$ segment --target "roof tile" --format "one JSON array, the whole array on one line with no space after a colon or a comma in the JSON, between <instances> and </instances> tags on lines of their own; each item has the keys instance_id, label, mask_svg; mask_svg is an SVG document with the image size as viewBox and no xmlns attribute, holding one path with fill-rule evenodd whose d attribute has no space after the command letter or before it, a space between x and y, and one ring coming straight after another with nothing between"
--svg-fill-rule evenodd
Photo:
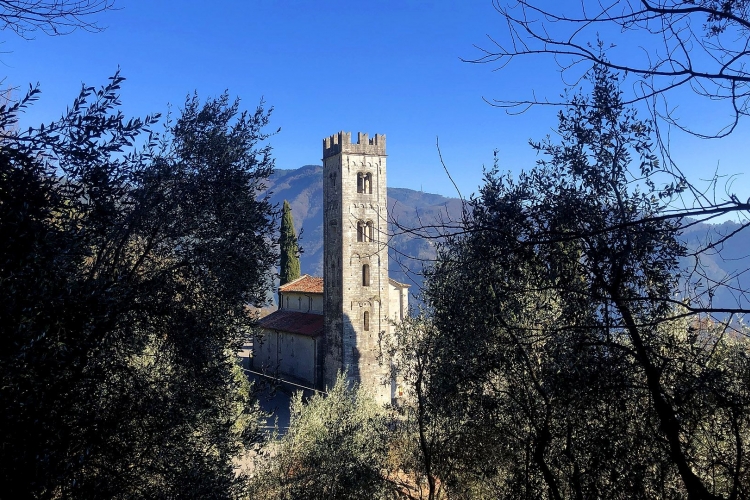
<instances>
[{"instance_id":1,"label":"roof tile","mask_svg":"<svg viewBox=\"0 0 750 500\"><path fill-rule=\"evenodd\" d=\"M319 314L304 313L295 311L282 310L278 310L259 320L259 326L266 329L276 330L314 337L323 333L324 329L324 316Z\"/></svg>"},{"instance_id":2,"label":"roof tile","mask_svg":"<svg viewBox=\"0 0 750 500\"><path fill-rule=\"evenodd\" d=\"M284 285L279 287L279 291L283 293L289 292L310 293L314 293L323 294L323 277L316 277L305 274L299 278Z\"/></svg>"}]
</instances>

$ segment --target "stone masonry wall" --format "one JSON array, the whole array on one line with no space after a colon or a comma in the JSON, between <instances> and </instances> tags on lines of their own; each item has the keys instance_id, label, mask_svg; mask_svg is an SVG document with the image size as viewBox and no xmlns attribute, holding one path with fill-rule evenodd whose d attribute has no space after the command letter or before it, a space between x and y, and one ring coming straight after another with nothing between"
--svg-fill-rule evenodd
<instances>
[{"instance_id":1,"label":"stone masonry wall","mask_svg":"<svg viewBox=\"0 0 750 500\"><path fill-rule=\"evenodd\" d=\"M337 371L343 368L343 360L342 275L342 257L340 249L342 244L341 223L341 155L328 157L324 157L323 192L324 200L323 213L324 255L324 334L318 359L321 363L318 369L320 375L318 379L322 382L321 391L334 384Z\"/></svg>"},{"instance_id":2,"label":"stone masonry wall","mask_svg":"<svg viewBox=\"0 0 750 500\"><path fill-rule=\"evenodd\" d=\"M351 134L342 132L324 140L324 236L325 350L324 380L326 385L332 385L338 370L346 369L350 379L369 389L380 402L390 402L389 360L378 359L380 333L388 331L388 297L387 214L385 136L377 135L371 140L364 134L359 134L357 143L351 144ZM363 179L367 174L371 176L364 187L365 192L358 193L358 178ZM364 283L363 265L369 265L369 285ZM358 221L363 229L358 230Z\"/></svg>"}]
</instances>

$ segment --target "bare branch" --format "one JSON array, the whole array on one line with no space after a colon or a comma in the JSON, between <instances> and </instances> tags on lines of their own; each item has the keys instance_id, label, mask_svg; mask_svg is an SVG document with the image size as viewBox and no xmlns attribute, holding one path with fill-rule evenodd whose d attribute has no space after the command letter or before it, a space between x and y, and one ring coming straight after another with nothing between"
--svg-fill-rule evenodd
<instances>
[{"instance_id":1,"label":"bare branch","mask_svg":"<svg viewBox=\"0 0 750 500\"><path fill-rule=\"evenodd\" d=\"M0 29L4 30L9 29L25 39L32 39L35 32L40 31L47 35L54 36L69 34L78 29L93 32L101 32L104 28L88 19L92 16L114 8L114 0L0 0Z\"/></svg>"},{"instance_id":2,"label":"bare branch","mask_svg":"<svg viewBox=\"0 0 750 500\"><path fill-rule=\"evenodd\" d=\"M672 0L615 0L607 3L582 1L577 12L566 4L553 11L541 7L528 0L521 0L509 6L496 0L493 7L505 21L505 41L489 36L490 46L479 48L481 55L465 62L493 64L502 69L519 57L552 57L566 86L570 86L567 77L574 68L586 69L597 64L625 74L634 81L633 92L622 101L626 104L642 102L647 104L654 119L702 138L725 137L734 131L740 119L748 114L750 103L750 77L746 70L750 53L748 4L742 1L720 3L710 0L683 2ZM664 98L675 90L688 85L697 96L728 103L731 120L714 130L707 130L684 123L658 108L656 97ZM485 98L492 105L503 108L511 114L522 113L534 106L567 106L567 100L553 100L533 94L531 98L500 100ZM643 53L641 58L619 55L613 61L604 56L614 53L604 40L626 46L638 45ZM576 80L583 74L576 71Z\"/></svg>"}]
</instances>

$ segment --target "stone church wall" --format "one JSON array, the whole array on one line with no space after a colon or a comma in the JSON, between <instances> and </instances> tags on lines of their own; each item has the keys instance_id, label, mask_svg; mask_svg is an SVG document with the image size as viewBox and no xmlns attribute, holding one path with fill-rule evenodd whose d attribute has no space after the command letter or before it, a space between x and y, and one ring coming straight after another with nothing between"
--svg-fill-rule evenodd
<instances>
[{"instance_id":1,"label":"stone church wall","mask_svg":"<svg viewBox=\"0 0 750 500\"><path fill-rule=\"evenodd\" d=\"M380 333L389 331L388 322L389 293L387 243L385 136L377 135L371 140L364 134L358 134L357 143L352 143L350 133L340 133L324 140L324 231L325 357L324 378L326 385L332 385L339 370L346 370L350 379L368 386L378 399L386 402L390 402L389 361L378 360Z\"/></svg>"}]
</instances>

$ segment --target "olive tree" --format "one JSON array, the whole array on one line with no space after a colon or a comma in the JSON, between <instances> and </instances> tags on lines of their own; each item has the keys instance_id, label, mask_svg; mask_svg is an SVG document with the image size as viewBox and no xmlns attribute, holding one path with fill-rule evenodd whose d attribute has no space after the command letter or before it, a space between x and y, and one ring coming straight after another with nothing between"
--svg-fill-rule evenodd
<instances>
[{"instance_id":1,"label":"olive tree","mask_svg":"<svg viewBox=\"0 0 750 500\"><path fill-rule=\"evenodd\" d=\"M244 446L258 439L258 409L249 386L237 367L236 353L253 324L245 307L264 303L271 281L269 269L274 263L272 206L258 195L273 166L264 130L270 115L261 104L254 113L239 112L239 103L226 95L203 102L191 95L177 118L166 120L163 133L154 133L155 117L127 120L119 109L120 75L115 75L103 89L84 88L69 110L56 122L20 131L16 125L19 113L39 96L35 88L20 102L0 109L0 233L0 285L4 299L0 307L0 371L3 381L0 391L0 483L7 497L222 498L235 494L240 484L234 474L234 461Z\"/></svg>"},{"instance_id":2,"label":"olive tree","mask_svg":"<svg viewBox=\"0 0 750 500\"><path fill-rule=\"evenodd\" d=\"M335 384L327 394L317 393L305 401L301 392L296 393L291 404L291 420L288 432L275 443L269 445L257 459L253 476L249 482L251 498L268 499L391 498L395 488L389 480L388 453L388 415L365 390L348 384L345 376L340 374Z\"/></svg>"},{"instance_id":3,"label":"olive tree","mask_svg":"<svg viewBox=\"0 0 750 500\"><path fill-rule=\"evenodd\" d=\"M577 94L559 115L558 138L531 144L542 156L536 167L513 178L494 169L488 172L478 197L472 200L463 229L441 246L437 263L429 273L426 291L435 333L431 342L441 362L433 367L425 393L435 405L444 400L441 416L461 423L451 467L436 472L450 489L460 493L468 475L485 482L498 497L605 498L736 498L748 495L749 383L745 374L750 347L744 329L729 321L717 323L680 291L680 259L686 251L678 239L681 221L668 212L670 200L685 188L679 183L661 186L654 180L660 164L653 150L651 125L623 103L618 77L601 64L590 71L591 96Z\"/></svg>"}]
</instances>

